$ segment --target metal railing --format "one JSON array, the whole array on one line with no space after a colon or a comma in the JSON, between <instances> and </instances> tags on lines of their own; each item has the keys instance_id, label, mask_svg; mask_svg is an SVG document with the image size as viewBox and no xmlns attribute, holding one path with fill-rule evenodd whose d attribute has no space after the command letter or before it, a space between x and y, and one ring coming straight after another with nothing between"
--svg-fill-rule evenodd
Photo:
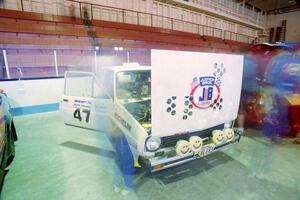
<instances>
[{"instance_id":1,"label":"metal railing","mask_svg":"<svg viewBox=\"0 0 300 200\"><path fill-rule=\"evenodd\" d=\"M15 1L15 7L11 6L12 7L6 6L4 3L4 8L13 9L24 11L68 16L73 17L78 17L83 18L85 13L90 19L109 21L132 24L161 28L192 33L197 34L201 36L210 36L226 40L230 40L242 42L247 43L252 43L255 39L255 37L230 31L208 26L183 20L173 18L150 13L142 12L137 11L128 9L106 6L98 4L83 2L75 0L66 0L61 2L57 4L54 9L52 4L48 4L45 2L35 1L35 5L33 5L32 1L26 0L6 0L9 1ZM52 5L51 9L49 9L49 5Z\"/></svg>"},{"instance_id":2,"label":"metal railing","mask_svg":"<svg viewBox=\"0 0 300 200\"><path fill-rule=\"evenodd\" d=\"M251 23L258 24L262 26L265 26L266 22L266 16L261 13L262 12L257 12L253 10L241 5L240 3L236 3L232 1L229 1L225 3L221 1L215 0L208 0L188 1L188 2L181 0L173 0L175 1L193 6L194 7L202 9L210 9L216 12L217 12L241 19Z\"/></svg>"}]
</instances>

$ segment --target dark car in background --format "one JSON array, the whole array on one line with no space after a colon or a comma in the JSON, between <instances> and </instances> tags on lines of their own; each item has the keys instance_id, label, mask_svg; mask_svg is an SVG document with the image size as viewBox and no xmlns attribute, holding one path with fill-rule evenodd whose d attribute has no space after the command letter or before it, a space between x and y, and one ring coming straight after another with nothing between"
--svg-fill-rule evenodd
<instances>
[{"instance_id":1,"label":"dark car in background","mask_svg":"<svg viewBox=\"0 0 300 200\"><path fill-rule=\"evenodd\" d=\"M5 93L0 89L0 163L0 188L1 186L0 191L1 192L4 181L5 176L8 172L7 168L12 162L15 156L15 141L17 141L17 137L16 130L14 125L12 113L10 111L10 106L8 102L8 99Z\"/></svg>"}]
</instances>

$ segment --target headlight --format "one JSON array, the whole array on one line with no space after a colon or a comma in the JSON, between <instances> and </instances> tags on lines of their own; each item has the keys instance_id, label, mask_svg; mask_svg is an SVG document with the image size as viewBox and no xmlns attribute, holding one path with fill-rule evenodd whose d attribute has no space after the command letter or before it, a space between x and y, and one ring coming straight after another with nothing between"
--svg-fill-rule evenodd
<instances>
[{"instance_id":1,"label":"headlight","mask_svg":"<svg viewBox=\"0 0 300 200\"><path fill-rule=\"evenodd\" d=\"M153 152L159 149L159 148L161 144L161 139L159 137L151 136L147 138L146 141L146 150Z\"/></svg>"}]
</instances>

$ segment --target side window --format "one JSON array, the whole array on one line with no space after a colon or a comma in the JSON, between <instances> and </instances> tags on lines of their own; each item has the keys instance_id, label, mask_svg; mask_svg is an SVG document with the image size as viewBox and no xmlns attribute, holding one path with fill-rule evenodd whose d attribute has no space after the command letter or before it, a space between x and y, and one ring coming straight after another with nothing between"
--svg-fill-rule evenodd
<instances>
[{"instance_id":1,"label":"side window","mask_svg":"<svg viewBox=\"0 0 300 200\"><path fill-rule=\"evenodd\" d=\"M109 94L101 84L100 79L95 78L93 74L92 73L74 72L70 72L66 74L65 95L72 96L95 98L109 99L111 98Z\"/></svg>"},{"instance_id":2,"label":"side window","mask_svg":"<svg viewBox=\"0 0 300 200\"><path fill-rule=\"evenodd\" d=\"M92 96L92 88L93 78L90 74L84 73L68 73L66 78L65 93L66 95L71 96L90 97Z\"/></svg>"}]
</instances>

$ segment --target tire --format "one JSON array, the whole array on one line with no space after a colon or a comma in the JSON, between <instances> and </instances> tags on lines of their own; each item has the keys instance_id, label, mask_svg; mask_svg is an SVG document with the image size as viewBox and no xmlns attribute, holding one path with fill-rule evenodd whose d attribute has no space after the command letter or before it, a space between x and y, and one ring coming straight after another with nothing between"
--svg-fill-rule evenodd
<instances>
[{"instance_id":1,"label":"tire","mask_svg":"<svg viewBox=\"0 0 300 200\"><path fill-rule=\"evenodd\" d=\"M18 139L17 134L13 120L12 119L11 125L11 129L12 133L13 141L17 141Z\"/></svg>"},{"instance_id":2,"label":"tire","mask_svg":"<svg viewBox=\"0 0 300 200\"><path fill-rule=\"evenodd\" d=\"M6 167L6 162L5 158L6 158L7 145L5 143L3 149L2 157L0 165L1 170L4 170Z\"/></svg>"},{"instance_id":3,"label":"tire","mask_svg":"<svg viewBox=\"0 0 300 200\"><path fill-rule=\"evenodd\" d=\"M6 151L7 149L6 154L7 158L5 168L9 166L12 162L15 156L15 151L14 138L12 128L12 124L9 126L8 126L6 142Z\"/></svg>"},{"instance_id":4,"label":"tire","mask_svg":"<svg viewBox=\"0 0 300 200\"><path fill-rule=\"evenodd\" d=\"M6 145L4 145L2 158L0 168L0 195L2 192L3 186L6 173L6 169L5 171L6 166L4 165L6 165L5 161Z\"/></svg>"}]
</instances>

